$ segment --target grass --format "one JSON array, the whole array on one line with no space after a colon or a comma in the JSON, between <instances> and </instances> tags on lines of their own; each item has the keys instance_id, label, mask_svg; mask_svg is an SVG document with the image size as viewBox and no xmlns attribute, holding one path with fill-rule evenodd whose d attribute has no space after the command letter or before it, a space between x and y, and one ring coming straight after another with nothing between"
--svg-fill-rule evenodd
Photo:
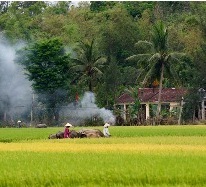
<instances>
[{"instance_id":1,"label":"grass","mask_svg":"<svg viewBox=\"0 0 206 187\"><path fill-rule=\"evenodd\" d=\"M32 128L24 129L0 129L0 156L1 160L0 165L0 187L27 186L80 186L84 187L109 186L119 187L128 186L186 186L206 186L206 126L161 126L147 127L110 127L111 138L87 139L73 139L51 140L47 139L49 134L62 130L62 128L58 128L36 129ZM78 130L81 128L74 127Z\"/></svg>"},{"instance_id":2,"label":"grass","mask_svg":"<svg viewBox=\"0 0 206 187\"><path fill-rule=\"evenodd\" d=\"M167 137L176 136L183 137L200 136L205 137L206 135L206 126L202 125L191 126L187 125L188 126L138 126L140 127L134 126L128 127L124 126L120 127L116 126L114 127L110 127L110 133L116 138L120 138L149 137L153 137L160 136ZM57 133L58 131L62 131L65 129L62 127L55 127L53 128L1 128L0 131L0 142L17 142L21 141L38 140L44 140L48 139L49 134ZM75 127L71 129L78 131L83 127ZM102 127L94 127L101 130L102 130ZM89 128L91 127L86 127Z\"/></svg>"},{"instance_id":3,"label":"grass","mask_svg":"<svg viewBox=\"0 0 206 187\"><path fill-rule=\"evenodd\" d=\"M44 154L37 152L15 152L13 156L7 152L0 155L4 159L4 163L0 167L4 169L0 177L0 184L3 186L141 186L145 185L152 186L162 186L166 185L181 186L204 186L205 182L205 163L206 159L204 156L200 156L189 154L190 155L182 154L184 155L174 154L171 155L167 154L152 154L140 153L136 154L128 153L123 154L117 153L70 153L66 152L58 153L44 153Z\"/></svg>"}]
</instances>

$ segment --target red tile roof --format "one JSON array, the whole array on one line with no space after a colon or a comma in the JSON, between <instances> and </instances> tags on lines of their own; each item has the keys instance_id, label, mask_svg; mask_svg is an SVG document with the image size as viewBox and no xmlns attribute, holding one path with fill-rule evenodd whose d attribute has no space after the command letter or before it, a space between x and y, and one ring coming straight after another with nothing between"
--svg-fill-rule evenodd
<instances>
[{"instance_id":1,"label":"red tile roof","mask_svg":"<svg viewBox=\"0 0 206 187\"><path fill-rule=\"evenodd\" d=\"M165 103L172 102L176 102L180 101L183 96L187 93L187 89L183 88L165 88L162 90L161 97L161 102L167 102ZM158 97L159 89L157 88L140 88L139 91L139 98L141 102L153 102L153 103L158 101ZM117 104L126 103L130 103L134 102L134 98L129 94L128 93L124 93L118 98L116 102Z\"/></svg>"}]
</instances>

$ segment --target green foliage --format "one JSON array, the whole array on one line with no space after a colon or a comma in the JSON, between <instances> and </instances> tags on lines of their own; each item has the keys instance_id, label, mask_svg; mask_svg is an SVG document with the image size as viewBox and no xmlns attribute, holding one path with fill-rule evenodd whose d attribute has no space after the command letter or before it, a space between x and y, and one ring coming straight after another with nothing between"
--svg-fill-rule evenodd
<instances>
[{"instance_id":1,"label":"green foliage","mask_svg":"<svg viewBox=\"0 0 206 187\"><path fill-rule=\"evenodd\" d=\"M128 13L124 6L122 4L118 5L106 11L100 13L96 15L95 21L99 23L100 23L98 29L99 36L100 36L98 40L101 47L101 49L106 56L108 56L108 60L113 59L113 58L122 66L128 66L126 65L124 60L131 52L134 49L132 45L138 39L139 33L139 29L136 23Z\"/></svg>"},{"instance_id":2,"label":"green foliage","mask_svg":"<svg viewBox=\"0 0 206 187\"><path fill-rule=\"evenodd\" d=\"M130 87L129 89L126 89L126 93L127 91L132 97L133 99L134 97L134 102L129 108L129 112L132 118L137 118L138 122L140 120L140 116L142 111L141 110L141 102L139 98L139 87L133 87L135 88Z\"/></svg>"},{"instance_id":3,"label":"green foliage","mask_svg":"<svg viewBox=\"0 0 206 187\"><path fill-rule=\"evenodd\" d=\"M103 107L110 109L113 109L113 107L115 103L116 98L119 96L120 92L120 88L119 88L122 81L121 82L120 76L121 78L121 73L119 70L119 68L114 59L108 65L104 67L104 73L101 80L98 85L96 89L97 95L97 100L98 106Z\"/></svg>"},{"instance_id":4,"label":"green foliage","mask_svg":"<svg viewBox=\"0 0 206 187\"><path fill-rule=\"evenodd\" d=\"M96 58L106 56L108 64L104 68L97 66L93 69L96 73L92 76L85 74L86 70L69 71L69 67L65 64L46 69L38 65L38 67L29 67L28 71L32 71L31 82L33 79L35 89L39 90L44 87L48 91L57 88L62 90L66 90L65 95L70 91L72 95L77 92L81 94L86 90L93 90L97 94L99 106L111 108L119 95L126 87L140 85L142 79L146 86L150 86L153 81L160 78L160 71L163 61L165 65L162 83L164 87L171 87L180 86L198 88L205 88L206 83L204 67L205 67L206 19L206 7L205 2L147 2L119 1L113 2L97 1L85 2L79 3L79 7L71 6L71 1L65 2L23 1L13 1L9 2L3 1L0 4L0 27L1 33L7 37L11 42L23 41L28 44L38 41L45 41L57 38L62 41L62 47L71 52L72 57L77 58L79 62L75 61L72 65L86 67L86 61L82 59L82 54L76 51L74 54L72 50L77 42L81 41L85 44L95 38L95 52L91 55ZM32 62L42 62L37 56L33 55ZM182 57L181 52L187 53L189 57ZM128 57L132 58L136 61L124 61ZM155 24L159 20L164 21L164 24ZM58 61L65 60L56 58L50 61ZM44 54L46 48L42 47L40 49ZM137 49L134 46L137 41L141 41L136 44ZM149 58L151 63L147 64ZM39 76L41 80L36 77ZM81 61L85 63L79 63Z\"/></svg>"},{"instance_id":5,"label":"green foliage","mask_svg":"<svg viewBox=\"0 0 206 187\"><path fill-rule=\"evenodd\" d=\"M161 96L164 74L166 70L169 75L170 75L174 77L178 84L178 75L176 71L174 71L174 63L179 63L181 59L184 55L183 53L174 52L170 52L169 50L168 41L168 31L166 27L161 20L154 25L152 32L151 38L151 42L147 41L140 41L135 45L144 51L142 53L128 57L127 60L132 61L130 60L135 61L136 59L139 64L140 62L140 67L142 71L140 74L140 78L144 77L142 84L143 86L148 85L148 80L150 81L150 85L155 79L159 79L159 87L157 117L159 116L161 109Z\"/></svg>"},{"instance_id":6,"label":"green foliage","mask_svg":"<svg viewBox=\"0 0 206 187\"><path fill-rule=\"evenodd\" d=\"M154 2L145 2L125 1L126 2L122 2L131 16L135 18L141 18L144 11L147 10L152 10L154 8L155 4Z\"/></svg>"},{"instance_id":7,"label":"green foliage","mask_svg":"<svg viewBox=\"0 0 206 187\"><path fill-rule=\"evenodd\" d=\"M84 42L86 43L80 42L79 43L79 44L75 50L76 54L75 56L77 56L72 59L74 65L72 68L73 70L77 72L77 77L74 79L78 80L82 82L86 82L86 85L88 85L88 89L89 91L93 91L93 89L101 76L103 74L101 70L106 62L107 60L106 58L96 53L94 52L96 52L94 40L93 39L91 43Z\"/></svg>"},{"instance_id":8,"label":"green foliage","mask_svg":"<svg viewBox=\"0 0 206 187\"><path fill-rule=\"evenodd\" d=\"M199 93L198 95L198 90L195 89L191 90L190 91L186 96L184 99L185 103L183 106L183 112L182 117L185 122L187 122L194 123L198 116L199 115L195 112L197 112L200 106L200 102L199 102L201 99Z\"/></svg>"},{"instance_id":9,"label":"green foliage","mask_svg":"<svg viewBox=\"0 0 206 187\"><path fill-rule=\"evenodd\" d=\"M54 115L56 120L58 123L58 115L59 109L57 108L59 104L68 101L68 96L67 96L71 89L71 85L68 85L72 76L72 72L68 70L71 66L70 57L66 54L62 43L57 39L51 39L49 40L44 40L34 43L30 47L25 49L25 51L21 51L21 54L24 54L23 59L20 55L18 62L24 65L27 75L29 79L32 83L33 90L39 95L39 101L45 105L47 109L48 114L47 116L49 121L52 121ZM49 124L52 122L48 122Z\"/></svg>"},{"instance_id":10,"label":"green foliage","mask_svg":"<svg viewBox=\"0 0 206 187\"><path fill-rule=\"evenodd\" d=\"M163 16L170 16L171 14L180 13L186 12L189 11L190 7L190 2L172 1L164 1L160 2L157 2L157 5L158 3L160 9L162 10L163 14Z\"/></svg>"},{"instance_id":11,"label":"green foliage","mask_svg":"<svg viewBox=\"0 0 206 187\"><path fill-rule=\"evenodd\" d=\"M160 21L159 23L158 21L156 25L154 25L152 33L151 40L153 44L155 52L157 52L161 54L162 55L166 55L165 53L167 52L168 48L168 42L167 44L168 40L167 41L168 37L168 31L164 24Z\"/></svg>"},{"instance_id":12,"label":"green foliage","mask_svg":"<svg viewBox=\"0 0 206 187\"><path fill-rule=\"evenodd\" d=\"M104 1L91 1L90 4L91 2L90 9L91 11L98 12L107 10L113 7L116 3L117 2L114 2L110 1L112 2Z\"/></svg>"},{"instance_id":13,"label":"green foliage","mask_svg":"<svg viewBox=\"0 0 206 187\"><path fill-rule=\"evenodd\" d=\"M64 47L63 49L63 44L57 39L52 39L50 40L42 40L44 41L37 42L30 47L25 49L26 51L26 57L20 63L24 65L27 72L27 74L29 78L29 80L33 82L32 87L38 92L52 92L58 88L65 88L66 84L67 83L69 78L69 74L68 71L70 66L69 63L69 56L65 54Z\"/></svg>"},{"instance_id":14,"label":"green foliage","mask_svg":"<svg viewBox=\"0 0 206 187\"><path fill-rule=\"evenodd\" d=\"M70 7L71 1L58 1L54 3L51 3L49 9L47 11L51 14L65 14L65 16L68 12Z\"/></svg>"},{"instance_id":15,"label":"green foliage","mask_svg":"<svg viewBox=\"0 0 206 187\"><path fill-rule=\"evenodd\" d=\"M0 18L0 25L2 29L3 27L4 32L9 38L10 39L16 42L16 41L23 40L30 41L32 38L32 32L31 28L33 28L33 22L35 18L43 12L43 10L46 6L45 2L35 2L29 1L31 2L18 1L20 2L14 1L16 2L11 2L7 9L6 13Z\"/></svg>"}]
</instances>

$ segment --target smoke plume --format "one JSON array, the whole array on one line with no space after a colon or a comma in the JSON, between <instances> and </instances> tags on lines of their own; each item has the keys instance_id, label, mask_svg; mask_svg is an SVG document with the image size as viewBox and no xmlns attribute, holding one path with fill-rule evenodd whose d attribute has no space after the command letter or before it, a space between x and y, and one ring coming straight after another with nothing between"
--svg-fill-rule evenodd
<instances>
[{"instance_id":1,"label":"smoke plume","mask_svg":"<svg viewBox=\"0 0 206 187\"><path fill-rule=\"evenodd\" d=\"M30 116L29 118L32 104L32 91L31 84L24 74L24 70L22 66L16 63L15 64L16 55L16 51L24 46L19 44L17 45L11 46L4 38L0 36L0 120L12 121L16 122L18 120L26 119L26 117L29 122ZM101 117L105 123L115 124L115 118L111 111L104 108L98 108L95 102L95 98L94 93L86 92L81 100L76 103L72 103L62 109L60 115L65 116L69 119L69 121L77 125L79 122L83 122L86 119L91 118L95 116Z\"/></svg>"},{"instance_id":2,"label":"smoke plume","mask_svg":"<svg viewBox=\"0 0 206 187\"><path fill-rule=\"evenodd\" d=\"M15 63L16 54L16 50L20 49L22 46L23 48L22 44L17 44L19 45L12 46L2 37L0 37L0 105L1 113L4 113L4 120L10 121L11 120L17 120L17 118L21 118L22 112L25 112L31 104L31 100L32 92L30 83L26 78L24 74L23 68L18 64Z\"/></svg>"},{"instance_id":3,"label":"smoke plume","mask_svg":"<svg viewBox=\"0 0 206 187\"><path fill-rule=\"evenodd\" d=\"M88 118L91 118L95 116L101 117L103 119L104 123L108 123L113 124L115 123L115 117L110 110L108 110L104 108L99 108L95 103L95 97L94 93L90 92L85 92L84 96L83 97L79 102L74 105L75 104L70 104L66 110L68 111L66 112L69 117L69 121L75 124L76 124L83 121ZM65 113L65 110L64 111Z\"/></svg>"}]
</instances>

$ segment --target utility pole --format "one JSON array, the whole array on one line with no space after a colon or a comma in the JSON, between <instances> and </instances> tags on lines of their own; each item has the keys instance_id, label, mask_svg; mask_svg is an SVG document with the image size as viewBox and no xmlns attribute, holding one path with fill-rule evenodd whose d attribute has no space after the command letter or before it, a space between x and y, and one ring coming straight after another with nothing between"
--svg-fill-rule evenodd
<instances>
[{"instance_id":1,"label":"utility pole","mask_svg":"<svg viewBox=\"0 0 206 187\"><path fill-rule=\"evenodd\" d=\"M31 118L30 125L32 125L33 119L33 113L34 99L34 94L32 94L32 99L31 112Z\"/></svg>"}]
</instances>

